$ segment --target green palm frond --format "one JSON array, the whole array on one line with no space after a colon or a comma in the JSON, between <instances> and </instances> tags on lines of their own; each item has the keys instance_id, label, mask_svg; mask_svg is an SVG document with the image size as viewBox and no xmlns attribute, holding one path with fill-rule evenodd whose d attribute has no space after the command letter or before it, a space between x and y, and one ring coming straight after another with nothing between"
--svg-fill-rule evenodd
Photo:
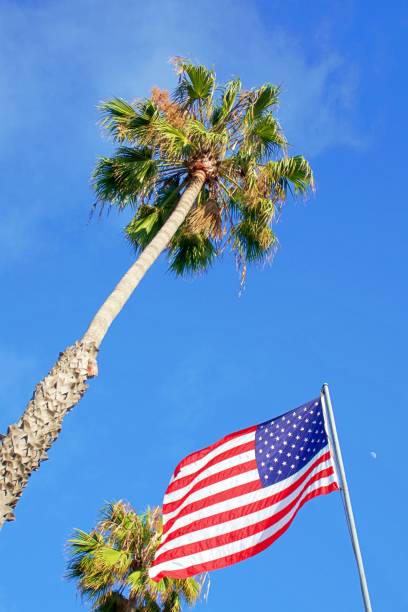
<instances>
[{"instance_id":1,"label":"green palm frond","mask_svg":"<svg viewBox=\"0 0 408 612\"><path fill-rule=\"evenodd\" d=\"M192 142L195 146L196 150L205 150L209 151L214 150L219 150L226 146L228 142L228 134L227 130L216 130L209 129L200 121L193 119L188 122L187 129Z\"/></svg>"},{"instance_id":2,"label":"green palm frond","mask_svg":"<svg viewBox=\"0 0 408 612\"><path fill-rule=\"evenodd\" d=\"M254 202L245 200L245 194L243 194L243 199L236 202L236 206L238 209L240 214L240 218L248 219L254 222L258 222L262 225L267 225L271 223L274 217L276 206L273 200L267 197L258 197Z\"/></svg>"},{"instance_id":3,"label":"green palm frond","mask_svg":"<svg viewBox=\"0 0 408 612\"><path fill-rule=\"evenodd\" d=\"M253 92L251 102L248 108L246 119L248 121L256 120L262 116L274 106L278 104L279 100L280 88L270 84L265 84Z\"/></svg>"},{"instance_id":4,"label":"green palm frond","mask_svg":"<svg viewBox=\"0 0 408 612\"><path fill-rule=\"evenodd\" d=\"M183 58L174 58L173 63L179 76L179 83L174 93L174 99L182 106L192 106L196 101L205 102L213 95L215 85L215 75L213 71L208 69L202 65L195 65L189 61Z\"/></svg>"},{"instance_id":5,"label":"green palm frond","mask_svg":"<svg viewBox=\"0 0 408 612\"><path fill-rule=\"evenodd\" d=\"M154 130L153 134L159 148L172 160L181 160L189 156L189 155L193 149L192 143L185 131L172 125L167 120L157 120L154 125Z\"/></svg>"},{"instance_id":6,"label":"green palm frond","mask_svg":"<svg viewBox=\"0 0 408 612\"><path fill-rule=\"evenodd\" d=\"M220 104L214 107L213 113L211 117L211 124L217 127L227 120L234 106L238 94L242 87L240 79L236 79L226 83L224 87Z\"/></svg>"},{"instance_id":7,"label":"green palm frond","mask_svg":"<svg viewBox=\"0 0 408 612\"><path fill-rule=\"evenodd\" d=\"M118 140L122 140L125 136L125 132L128 128L130 123L135 119L136 115L135 110L131 104L119 98L115 98L111 100L103 102L98 106L102 114L101 125L110 132L113 137Z\"/></svg>"},{"instance_id":8,"label":"green palm frond","mask_svg":"<svg viewBox=\"0 0 408 612\"><path fill-rule=\"evenodd\" d=\"M122 208L128 204L134 204L138 198L148 194L156 183L159 169L157 160L152 157L152 152L146 147L141 148L129 147L120 147L114 156L109 158L105 157L99 160L92 175L93 185L99 202L109 202Z\"/></svg>"},{"instance_id":9,"label":"green palm frond","mask_svg":"<svg viewBox=\"0 0 408 612\"><path fill-rule=\"evenodd\" d=\"M137 214L128 225L125 229L125 231L130 241L134 244L136 251L145 247L163 224L164 220L160 219L160 211L158 207L147 205L140 207Z\"/></svg>"},{"instance_id":10,"label":"green palm frond","mask_svg":"<svg viewBox=\"0 0 408 612\"><path fill-rule=\"evenodd\" d=\"M122 550L118 550L110 546L102 546L94 553L96 562L100 564L103 569L109 570L114 569L119 574L125 574L129 568L132 560L131 556L126 552Z\"/></svg>"},{"instance_id":11,"label":"green palm frond","mask_svg":"<svg viewBox=\"0 0 408 612\"><path fill-rule=\"evenodd\" d=\"M243 260L252 263L261 262L267 260L273 254L273 250L276 245L276 238L270 226L259 221L255 221L248 217L242 219L233 230L233 245L239 260Z\"/></svg>"},{"instance_id":12,"label":"green palm frond","mask_svg":"<svg viewBox=\"0 0 408 612\"><path fill-rule=\"evenodd\" d=\"M101 538L97 532L88 533L77 528L74 533L77 536L67 541L76 555L77 554L80 555L92 552L101 542Z\"/></svg>"},{"instance_id":13,"label":"green palm frond","mask_svg":"<svg viewBox=\"0 0 408 612\"><path fill-rule=\"evenodd\" d=\"M180 191L183 186L178 180L173 178L166 181L159 190L155 206L149 205L144 205L140 206L136 214L125 229L125 234L129 241L133 246L136 252L139 252L145 248L154 237L173 211L179 197Z\"/></svg>"},{"instance_id":14,"label":"green palm frond","mask_svg":"<svg viewBox=\"0 0 408 612\"><path fill-rule=\"evenodd\" d=\"M170 269L178 275L185 275L204 272L211 266L216 256L216 249L211 239L202 234L196 233L181 232L173 237L169 248L170 260Z\"/></svg>"},{"instance_id":15,"label":"green palm frond","mask_svg":"<svg viewBox=\"0 0 408 612\"><path fill-rule=\"evenodd\" d=\"M191 605L195 603L200 594L201 586L194 578L188 578L183 580L176 580L176 586L182 595L184 599L187 603Z\"/></svg>"},{"instance_id":16,"label":"green palm frond","mask_svg":"<svg viewBox=\"0 0 408 612\"><path fill-rule=\"evenodd\" d=\"M293 185L295 193L305 193L309 188L314 189L314 181L312 169L306 159L302 155L291 157L287 157L277 161L271 161L266 164L264 170L264 174L273 182L281 185L285 193Z\"/></svg>"},{"instance_id":17,"label":"green palm frond","mask_svg":"<svg viewBox=\"0 0 408 612\"><path fill-rule=\"evenodd\" d=\"M285 151L287 143L280 126L277 120L271 115L266 115L261 117L252 123L249 128L244 143L244 150L250 155L254 154L261 159L264 156L272 156Z\"/></svg>"},{"instance_id":18,"label":"green palm frond","mask_svg":"<svg viewBox=\"0 0 408 612\"><path fill-rule=\"evenodd\" d=\"M152 100L145 100L134 105L132 105L121 99L115 98L109 101L102 102L99 106L102 115L101 124L111 135L115 140L121 142L125 140L132 141L136 140L143 141L147 130L158 117L158 110Z\"/></svg>"},{"instance_id":19,"label":"green palm frond","mask_svg":"<svg viewBox=\"0 0 408 612\"><path fill-rule=\"evenodd\" d=\"M180 612L181 610L181 604L180 597L178 593L173 592L169 596L164 603L163 608L163 612Z\"/></svg>"},{"instance_id":20,"label":"green palm frond","mask_svg":"<svg viewBox=\"0 0 408 612\"><path fill-rule=\"evenodd\" d=\"M95 605L98 606L94 608L95 612L125 612L126 609L128 609L128 600L120 593L116 591L112 591L109 595L104 602L98 603Z\"/></svg>"}]
</instances>

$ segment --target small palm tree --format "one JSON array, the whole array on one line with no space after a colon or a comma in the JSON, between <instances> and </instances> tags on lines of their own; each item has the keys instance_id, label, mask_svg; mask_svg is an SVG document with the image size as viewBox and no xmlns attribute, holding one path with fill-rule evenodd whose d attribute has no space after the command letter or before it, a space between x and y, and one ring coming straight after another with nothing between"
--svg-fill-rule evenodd
<instances>
[{"instance_id":1,"label":"small palm tree","mask_svg":"<svg viewBox=\"0 0 408 612\"><path fill-rule=\"evenodd\" d=\"M13 510L32 471L37 469L60 430L64 416L81 398L87 387L86 380L96 374L96 355L102 341L112 323L146 272L163 251L167 252L172 270L179 275L206 271L219 256L229 249L235 254L244 280L247 264L266 261L271 257L277 242L272 226L276 214L285 202L288 192L303 194L313 186L313 175L308 162L301 156L288 156L286 139L275 115L280 89L268 83L257 89L243 90L238 78L218 87L214 71L179 58L174 61L179 81L173 96L156 88L150 98L130 104L119 98L101 104L104 125L118 147L112 156L103 158L98 162L93 177L98 203L123 210L130 208L136 212L124 232L139 255L96 314L83 338L64 352L48 375L38 385L21 419L9 429L0 446L0 525L6 520L14 520Z\"/></svg>"},{"instance_id":2,"label":"small palm tree","mask_svg":"<svg viewBox=\"0 0 408 612\"><path fill-rule=\"evenodd\" d=\"M159 508L148 509L144 514L138 515L129 505L122 502L107 505L103 510L101 520L90 533L76 529L73 538L68 541L69 558L67 577L76 581L78 590L82 596L91 602L92 609L101 612L179 612L183 602L190 606L194 605L199 598L206 576L198 578L178 579L163 578L158 584L148 577L148 569L153 561L155 552L159 544L162 528L161 512Z\"/></svg>"}]
</instances>

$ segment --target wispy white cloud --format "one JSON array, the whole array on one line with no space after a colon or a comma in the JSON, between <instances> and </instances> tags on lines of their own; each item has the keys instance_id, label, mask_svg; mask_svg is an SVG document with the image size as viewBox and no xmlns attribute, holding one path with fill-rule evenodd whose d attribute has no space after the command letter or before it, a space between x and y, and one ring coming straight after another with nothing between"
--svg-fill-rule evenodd
<instances>
[{"instance_id":1,"label":"wispy white cloud","mask_svg":"<svg viewBox=\"0 0 408 612\"><path fill-rule=\"evenodd\" d=\"M8 2L2 4L1 36L2 52L0 59L2 89L8 102L8 129L23 131L30 124L46 121L54 103L58 105L58 111L69 116L73 98L117 95L132 96L145 93L154 82L172 81L166 61L172 54L189 54L194 58L212 63L225 73L243 73L251 85L266 79L283 83L286 108L283 112L290 130L302 136L306 125L308 136L304 144L319 152L332 144L354 143L353 131L349 121L350 104L356 84L355 67L349 64L332 48L326 37L315 57L310 60L310 52L296 36L279 27L268 28L253 2L234 3L230 0L219 0L216 11L211 11L212 2L200 0L195 3L186 3L180 0L164 0L144 5L127 0L116 3L101 3L93 0L79 2L43 3L29 6Z\"/></svg>"},{"instance_id":2,"label":"wispy white cloud","mask_svg":"<svg viewBox=\"0 0 408 612\"><path fill-rule=\"evenodd\" d=\"M0 158L11 167L7 206L10 212L0 233L0 244L8 259L15 259L42 241L37 239L48 220L67 219L70 214L86 217L85 202L90 201L88 178L96 154L104 149L96 125L96 103L101 99L116 95L130 98L147 93L151 85L172 86L173 78L167 59L174 54L184 55L214 65L222 79L240 73L246 85L252 86L266 80L281 83L283 88L281 118L290 140L308 156L315 156L334 146L358 146L359 140L353 127L353 103L357 82L357 70L333 48L327 36L312 57L306 43L285 29L267 26L253 1L218 0L216 12L212 0L199 0L191 4L180 0L158 0L153 3L140 3L129 0L111 3L88 0L53 3L18 3L5 0L0 7L0 77L5 121L0 122Z\"/></svg>"}]
</instances>

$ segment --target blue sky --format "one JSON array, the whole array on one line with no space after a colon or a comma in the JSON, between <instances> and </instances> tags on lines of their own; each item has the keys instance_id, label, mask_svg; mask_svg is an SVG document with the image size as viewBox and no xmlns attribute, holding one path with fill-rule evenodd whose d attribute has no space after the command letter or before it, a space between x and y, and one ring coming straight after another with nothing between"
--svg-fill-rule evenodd
<instances>
[{"instance_id":1,"label":"blue sky","mask_svg":"<svg viewBox=\"0 0 408 612\"><path fill-rule=\"evenodd\" d=\"M99 304L132 261L132 255L120 232L128 217L88 218L93 199L88 179L96 157L110 148L97 127L96 103L113 95L133 98L147 94L152 84L170 88L175 81L167 59L182 54L216 67L220 80L239 74L247 87L270 81L283 84L281 119L295 151L302 151L312 162L317 178L317 194L306 202L289 203L276 229L281 246L271 267L250 270L245 292L239 296L239 277L228 257L205 276L194 280L174 280L163 259L154 266L111 329L99 357L100 374L82 402L68 417L50 458L32 478L17 509L17 522L5 526L0 538L1 561L0 612L85 610L72 585L64 580L64 544L74 527L91 528L104 501L126 498L138 509L159 503L174 466L184 455L226 434L288 410L317 395L324 380L330 383L375 610L407 611L406 459L407 387L407 210L403 183L406 172L406 75L401 60L407 52L408 11L403 0L387 5L377 0L253 1L211 0L138 2L129 1L3 1L0 6L0 82L4 115L0 124L2 183L0 238L1 260L0 431L18 418L37 381L46 373L61 350L81 335ZM358 581L339 496L334 494L314 500L302 509L289 531L268 550L246 562L212 573L209 600L197 610L361 611Z\"/></svg>"}]
</instances>

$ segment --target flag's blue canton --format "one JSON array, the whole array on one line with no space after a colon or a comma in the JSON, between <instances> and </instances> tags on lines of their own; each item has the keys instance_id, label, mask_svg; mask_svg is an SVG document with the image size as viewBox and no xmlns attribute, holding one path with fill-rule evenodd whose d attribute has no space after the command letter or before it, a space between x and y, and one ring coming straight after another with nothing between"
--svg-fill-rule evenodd
<instances>
[{"instance_id":1,"label":"flag's blue canton","mask_svg":"<svg viewBox=\"0 0 408 612\"><path fill-rule=\"evenodd\" d=\"M274 484L294 474L308 463L328 442L324 421L321 398L314 400L270 421L258 425L255 438L256 442L256 460L261 482L264 487Z\"/></svg>"}]
</instances>

